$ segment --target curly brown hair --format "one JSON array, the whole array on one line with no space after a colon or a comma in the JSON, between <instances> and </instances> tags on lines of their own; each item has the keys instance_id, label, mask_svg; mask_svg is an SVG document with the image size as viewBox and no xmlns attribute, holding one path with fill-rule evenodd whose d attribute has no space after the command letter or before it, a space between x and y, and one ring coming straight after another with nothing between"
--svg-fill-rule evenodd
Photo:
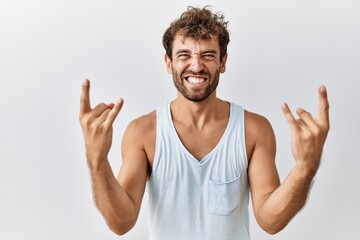
<instances>
[{"instance_id":1,"label":"curly brown hair","mask_svg":"<svg viewBox=\"0 0 360 240\"><path fill-rule=\"evenodd\" d=\"M180 16L180 18L173 21L165 32L163 36L163 45L166 51L167 56L172 60L172 55L173 43L175 36L179 34L184 38L189 37L193 38L196 40L209 40L214 37L217 37L219 43L220 51L220 60L222 60L227 51L227 46L230 41L229 34L227 27L228 21L225 21L224 15L219 13L213 13L209 10L209 6L205 6L204 8L198 8L189 6L185 12Z\"/></svg>"}]
</instances>

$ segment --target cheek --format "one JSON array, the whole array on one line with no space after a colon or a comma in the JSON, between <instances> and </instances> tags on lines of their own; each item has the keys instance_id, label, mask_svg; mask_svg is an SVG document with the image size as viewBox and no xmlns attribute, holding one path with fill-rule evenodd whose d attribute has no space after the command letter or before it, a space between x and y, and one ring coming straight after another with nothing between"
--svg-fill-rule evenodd
<instances>
[{"instance_id":1,"label":"cheek","mask_svg":"<svg viewBox=\"0 0 360 240\"><path fill-rule=\"evenodd\" d=\"M177 75L181 75L185 70L186 72L186 65L182 64L175 64L173 65L172 66L172 73Z\"/></svg>"}]
</instances>

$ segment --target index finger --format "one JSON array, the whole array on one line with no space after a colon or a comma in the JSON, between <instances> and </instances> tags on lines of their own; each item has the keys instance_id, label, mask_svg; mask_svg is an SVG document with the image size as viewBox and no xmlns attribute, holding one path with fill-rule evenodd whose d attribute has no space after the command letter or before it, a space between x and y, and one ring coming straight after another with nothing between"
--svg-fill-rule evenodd
<instances>
[{"instance_id":1,"label":"index finger","mask_svg":"<svg viewBox=\"0 0 360 240\"><path fill-rule=\"evenodd\" d=\"M328 127L329 123L329 102L327 96L327 91L325 86L323 84L321 87L320 85L318 92L319 98L319 102L318 119L319 119L321 123L326 124Z\"/></svg>"},{"instance_id":2,"label":"index finger","mask_svg":"<svg viewBox=\"0 0 360 240\"><path fill-rule=\"evenodd\" d=\"M81 115L91 110L89 95L90 87L90 81L87 79L85 79L82 84L82 90L80 100L80 115Z\"/></svg>"}]
</instances>

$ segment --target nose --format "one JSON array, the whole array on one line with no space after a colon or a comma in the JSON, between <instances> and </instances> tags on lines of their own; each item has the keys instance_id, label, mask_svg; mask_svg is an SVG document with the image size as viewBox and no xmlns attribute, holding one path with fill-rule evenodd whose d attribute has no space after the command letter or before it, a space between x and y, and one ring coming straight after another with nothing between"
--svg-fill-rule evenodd
<instances>
[{"instance_id":1,"label":"nose","mask_svg":"<svg viewBox=\"0 0 360 240\"><path fill-rule=\"evenodd\" d=\"M201 60L201 58L199 54L195 53L192 56L190 63L190 65L189 70L190 70L197 73L202 71L205 68Z\"/></svg>"}]
</instances>

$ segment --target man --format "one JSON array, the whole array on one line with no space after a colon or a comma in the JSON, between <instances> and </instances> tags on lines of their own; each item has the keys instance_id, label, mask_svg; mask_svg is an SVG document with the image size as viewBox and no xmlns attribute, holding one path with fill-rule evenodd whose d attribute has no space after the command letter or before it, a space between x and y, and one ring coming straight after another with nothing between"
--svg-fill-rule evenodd
<instances>
[{"instance_id":1,"label":"man","mask_svg":"<svg viewBox=\"0 0 360 240\"><path fill-rule=\"evenodd\" d=\"M126 234L136 223L147 180L149 191L149 231L150 239L249 239L248 206L249 192L251 192L254 213L259 225L270 234L274 234L283 229L292 218L305 204L313 178L319 166L322 150L329 128L329 107L325 86L319 87L319 112L317 118L313 118L311 114L303 109L297 109L298 120L293 116L286 104L281 107L290 126L292 134L292 150L296 163L289 175L281 184L275 164L275 137L270 123L262 116L247 111L237 105L217 98L216 93L220 73L225 73L227 57L227 47L229 36L223 16L212 12L206 8L201 9L189 7L166 31L163 37L163 44L166 50L165 59L168 72L172 74L177 93L176 99L150 113L131 122L125 131L122 144L122 166L116 179L107 158L112 141L112 125L122 106L123 100L110 104L102 103L91 109L89 95L90 81L84 81L81 98L80 118L86 145L86 154L91 174L95 202L112 231L118 234Z\"/></svg>"}]
</instances>

